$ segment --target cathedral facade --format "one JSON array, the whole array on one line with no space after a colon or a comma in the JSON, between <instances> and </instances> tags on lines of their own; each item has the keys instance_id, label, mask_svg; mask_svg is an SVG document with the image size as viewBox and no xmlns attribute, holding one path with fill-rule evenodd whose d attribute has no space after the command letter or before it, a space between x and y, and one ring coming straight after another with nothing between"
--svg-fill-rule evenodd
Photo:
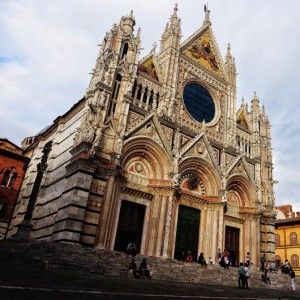
<instances>
[{"instance_id":1,"label":"cathedral facade","mask_svg":"<svg viewBox=\"0 0 300 300\"><path fill-rule=\"evenodd\" d=\"M70 242L124 251L128 243L134 240L140 253L146 255L179 258L183 252L190 251L195 258L202 251L205 256L215 258L218 249L227 249L231 254L232 262L243 261L246 253L250 251L253 262L257 263L262 252L266 254L269 260L275 260L274 227L274 197L273 190L271 137L269 120L255 93L249 107L244 102L238 109L236 102L236 65L229 46L223 59L214 36L207 8L202 26L185 41L181 41L181 23L175 7L162 35L159 50L153 48L145 58L139 58L140 46L140 30L135 31L135 20L132 13L124 17L108 31L102 43L90 83L85 96L63 115L58 117L51 125L37 135L23 140L23 146L31 158L7 236L13 236L27 219L30 223L30 238Z\"/></svg>"}]
</instances>

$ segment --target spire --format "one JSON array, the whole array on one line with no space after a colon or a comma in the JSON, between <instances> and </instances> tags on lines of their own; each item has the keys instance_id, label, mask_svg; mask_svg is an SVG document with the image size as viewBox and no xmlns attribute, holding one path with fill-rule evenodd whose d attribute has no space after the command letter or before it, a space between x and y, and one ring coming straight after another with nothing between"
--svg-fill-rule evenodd
<instances>
[{"instance_id":1,"label":"spire","mask_svg":"<svg viewBox=\"0 0 300 300\"><path fill-rule=\"evenodd\" d=\"M137 38L140 38L141 36L141 28L139 26L137 33Z\"/></svg>"},{"instance_id":2,"label":"spire","mask_svg":"<svg viewBox=\"0 0 300 300\"><path fill-rule=\"evenodd\" d=\"M208 3L205 5L204 6L205 18L203 24L204 25L211 24L210 19L210 10L208 8Z\"/></svg>"},{"instance_id":3,"label":"spire","mask_svg":"<svg viewBox=\"0 0 300 300\"><path fill-rule=\"evenodd\" d=\"M174 7L173 14L172 12L170 23L171 26L169 27L173 27L173 28L178 30L179 29L180 31L180 19L179 19L177 14L178 8L177 2Z\"/></svg>"},{"instance_id":4,"label":"spire","mask_svg":"<svg viewBox=\"0 0 300 300\"><path fill-rule=\"evenodd\" d=\"M231 46L229 42L227 46L226 60L232 59L231 50Z\"/></svg>"},{"instance_id":5,"label":"spire","mask_svg":"<svg viewBox=\"0 0 300 300\"><path fill-rule=\"evenodd\" d=\"M133 14L133 10L131 10L129 14L125 16L122 17L121 22L123 28L125 32L130 33L134 32L133 31L133 27L135 26L135 19Z\"/></svg>"},{"instance_id":6,"label":"spire","mask_svg":"<svg viewBox=\"0 0 300 300\"><path fill-rule=\"evenodd\" d=\"M172 17L177 17L178 5L176 2L174 8L173 12Z\"/></svg>"},{"instance_id":7,"label":"spire","mask_svg":"<svg viewBox=\"0 0 300 300\"><path fill-rule=\"evenodd\" d=\"M254 93L253 97L251 101L252 105L251 106L252 110L258 111L259 109L259 99L256 94L256 91L254 91Z\"/></svg>"},{"instance_id":8,"label":"spire","mask_svg":"<svg viewBox=\"0 0 300 300\"><path fill-rule=\"evenodd\" d=\"M241 102L241 107L244 107L245 103L244 97L242 97Z\"/></svg>"},{"instance_id":9,"label":"spire","mask_svg":"<svg viewBox=\"0 0 300 300\"><path fill-rule=\"evenodd\" d=\"M231 53L231 47L230 43L228 43L227 48L227 50L225 58L225 68L227 72L229 81L235 85L236 81L236 77L237 73L236 69L235 60L232 54Z\"/></svg>"},{"instance_id":10,"label":"spire","mask_svg":"<svg viewBox=\"0 0 300 300\"><path fill-rule=\"evenodd\" d=\"M181 34L181 21L178 17L177 15L178 7L177 2L174 7L173 12L171 15L169 22L166 24L165 29L162 35L161 43L160 48L160 53L161 53L167 48L171 46L175 48L179 47L180 40Z\"/></svg>"},{"instance_id":11,"label":"spire","mask_svg":"<svg viewBox=\"0 0 300 300\"><path fill-rule=\"evenodd\" d=\"M154 54L156 52L157 44L155 41L152 46L151 53Z\"/></svg>"}]
</instances>

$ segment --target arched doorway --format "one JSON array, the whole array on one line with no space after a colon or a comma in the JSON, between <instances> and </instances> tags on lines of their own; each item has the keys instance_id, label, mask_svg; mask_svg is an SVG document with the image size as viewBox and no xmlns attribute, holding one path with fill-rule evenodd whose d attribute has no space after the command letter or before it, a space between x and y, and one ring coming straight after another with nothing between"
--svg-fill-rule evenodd
<instances>
[{"instance_id":1,"label":"arched doorway","mask_svg":"<svg viewBox=\"0 0 300 300\"><path fill-rule=\"evenodd\" d=\"M258 251L259 241L255 240L251 240L251 235L254 227L252 224L254 221L250 217L246 218L243 212L252 208L253 200L253 188L250 181L242 175L232 175L227 182L227 200L224 213L225 225L224 231L225 235L224 240L224 248L228 250L230 254L230 260L232 264L237 266L240 261L244 261L244 258L247 252L253 252L250 257L257 259ZM259 231L259 227L254 229Z\"/></svg>"},{"instance_id":2,"label":"arched doorway","mask_svg":"<svg viewBox=\"0 0 300 300\"><path fill-rule=\"evenodd\" d=\"M151 139L146 137L134 137L126 142L123 149L123 154L121 158L121 166L123 170L124 180L122 186L122 190L118 198L118 209L119 213L116 222L116 229L114 249L124 251L130 241L135 242L138 252L145 254L152 255L158 250L152 244L158 245L157 240L153 239L159 239L153 228L158 222L160 227L166 222L156 217L161 212L157 211L160 206L157 202L161 200L155 193L153 186L158 182L166 180L170 171L168 158L163 148Z\"/></svg>"},{"instance_id":3,"label":"arched doorway","mask_svg":"<svg viewBox=\"0 0 300 300\"><path fill-rule=\"evenodd\" d=\"M137 246L137 252L140 252L144 222L145 210L146 206L128 201L123 200L121 204L120 212L115 244L115 250L120 251L126 251L128 244L132 242Z\"/></svg>"},{"instance_id":4,"label":"arched doorway","mask_svg":"<svg viewBox=\"0 0 300 300\"><path fill-rule=\"evenodd\" d=\"M200 221L200 210L191 207L180 205L178 212L178 216L176 236L175 253L174 258L176 259L183 260L189 251L190 251L194 261L197 259L198 251L198 244Z\"/></svg>"}]
</instances>

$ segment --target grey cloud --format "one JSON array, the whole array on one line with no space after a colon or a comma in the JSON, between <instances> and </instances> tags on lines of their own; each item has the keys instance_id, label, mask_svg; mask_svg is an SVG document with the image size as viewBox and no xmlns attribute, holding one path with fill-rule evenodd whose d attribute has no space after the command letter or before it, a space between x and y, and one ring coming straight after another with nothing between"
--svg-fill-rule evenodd
<instances>
[{"instance_id":1,"label":"grey cloud","mask_svg":"<svg viewBox=\"0 0 300 300\"><path fill-rule=\"evenodd\" d=\"M138 27L142 27L142 51L141 55L145 55L155 41L159 41L163 29L171 14L176 1L158 0L147 1L133 0L114 0L105 2L97 0L84 0L18 1L4 1L0 5L0 56L23 57L22 62L17 61L0 64L0 99L1 103L0 120L1 133L19 144L24 137L32 135L51 122L58 115L62 114L75 102L82 97L89 81L89 72L93 68L98 50L96 45L100 43L106 32L114 22L119 22L120 17L133 9ZM277 202L292 202L300 211L300 204L296 202L300 194L299 158L297 161L299 145L299 78L300 29L298 25L300 17L300 1L294 0L286 1L282 0L224 1L210 0L209 5L214 31L222 53L225 54L227 42L231 43L232 51L236 58L238 73L238 100L243 96L249 103L255 89L266 109L272 124L274 155L274 176L280 183L276 186ZM178 12L182 20L182 33L184 39L197 30L203 21L203 1L195 0L180 0Z\"/></svg>"}]
</instances>

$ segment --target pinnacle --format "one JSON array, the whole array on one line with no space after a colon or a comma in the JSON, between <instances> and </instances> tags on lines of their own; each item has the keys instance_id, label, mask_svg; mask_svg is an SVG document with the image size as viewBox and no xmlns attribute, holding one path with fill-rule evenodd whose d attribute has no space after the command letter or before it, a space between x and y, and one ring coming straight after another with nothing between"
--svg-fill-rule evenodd
<instances>
[{"instance_id":1,"label":"pinnacle","mask_svg":"<svg viewBox=\"0 0 300 300\"><path fill-rule=\"evenodd\" d=\"M178 3L175 3L174 10L175 15L176 14L178 10Z\"/></svg>"},{"instance_id":2,"label":"pinnacle","mask_svg":"<svg viewBox=\"0 0 300 300\"><path fill-rule=\"evenodd\" d=\"M231 46L230 43L228 43L227 48L227 55L230 56L231 56L231 52L230 54L231 50Z\"/></svg>"},{"instance_id":3,"label":"pinnacle","mask_svg":"<svg viewBox=\"0 0 300 300\"><path fill-rule=\"evenodd\" d=\"M129 16L130 18L134 19L133 12L133 10L131 10Z\"/></svg>"},{"instance_id":4,"label":"pinnacle","mask_svg":"<svg viewBox=\"0 0 300 300\"><path fill-rule=\"evenodd\" d=\"M259 100L257 96L256 91L254 91L253 100Z\"/></svg>"},{"instance_id":5,"label":"pinnacle","mask_svg":"<svg viewBox=\"0 0 300 300\"><path fill-rule=\"evenodd\" d=\"M178 19L177 13L178 9L178 5L176 2L175 4L172 16L171 15L171 20L177 19L176 20Z\"/></svg>"},{"instance_id":6,"label":"pinnacle","mask_svg":"<svg viewBox=\"0 0 300 300\"><path fill-rule=\"evenodd\" d=\"M208 4L204 5L205 18L203 24L204 25L211 24L210 19L210 10L208 8Z\"/></svg>"}]
</instances>

